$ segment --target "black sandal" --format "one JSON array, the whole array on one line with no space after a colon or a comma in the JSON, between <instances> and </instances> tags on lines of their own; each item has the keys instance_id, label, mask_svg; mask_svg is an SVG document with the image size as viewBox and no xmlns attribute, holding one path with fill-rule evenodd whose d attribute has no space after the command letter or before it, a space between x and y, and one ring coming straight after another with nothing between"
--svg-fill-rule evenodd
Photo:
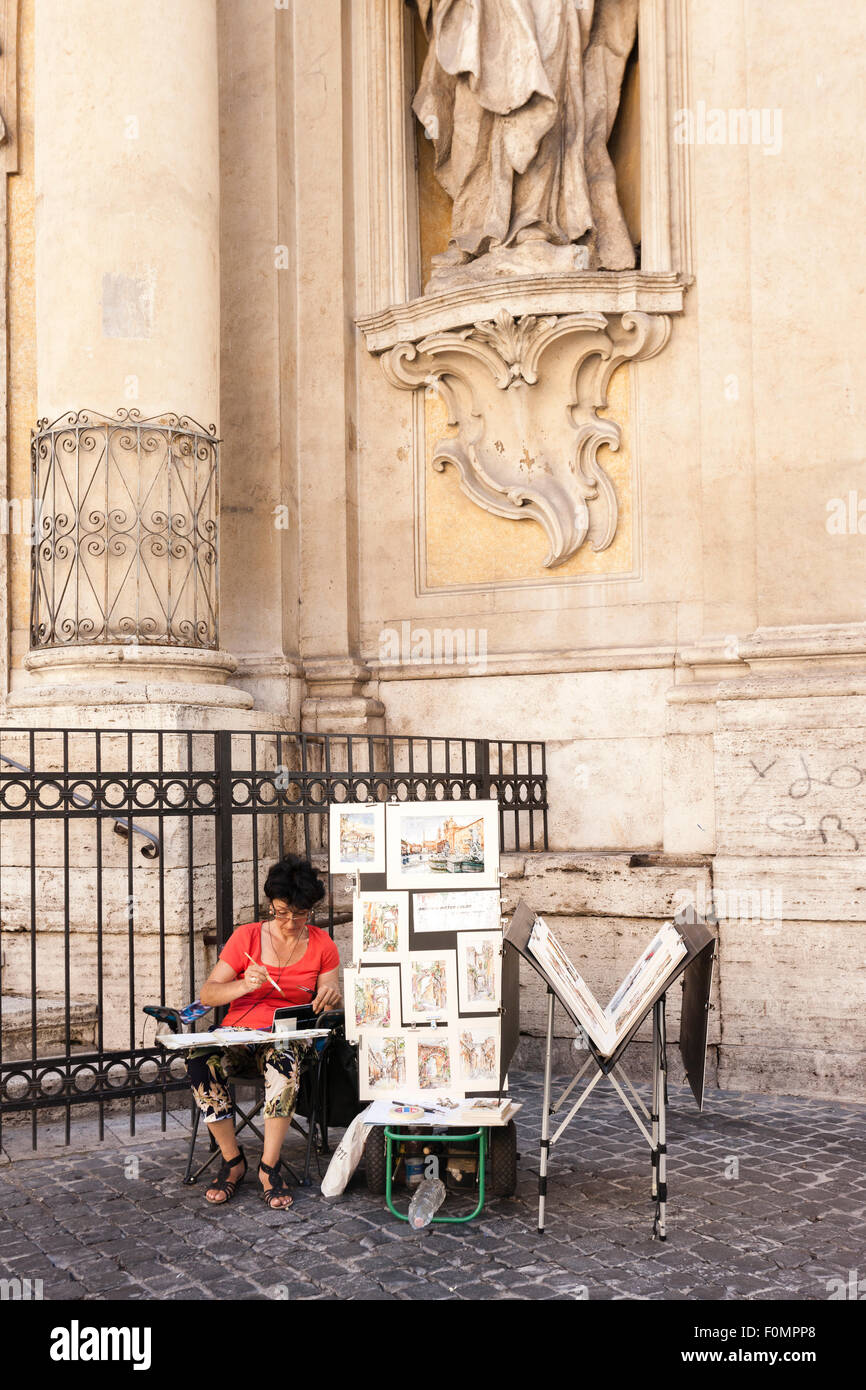
<instances>
[{"instance_id":1,"label":"black sandal","mask_svg":"<svg viewBox=\"0 0 866 1390\"><path fill-rule=\"evenodd\" d=\"M243 1149L239 1146L237 1155L231 1160L223 1159L215 1182L209 1187L207 1191L215 1190L227 1193L224 1199L217 1199L211 1198L206 1195L205 1199L212 1205L219 1206L228 1204L232 1199L247 1173L248 1165ZM229 1175L233 1168L237 1166L239 1160L243 1161L243 1170L239 1178L232 1180Z\"/></svg>"},{"instance_id":2,"label":"black sandal","mask_svg":"<svg viewBox=\"0 0 866 1390\"><path fill-rule=\"evenodd\" d=\"M288 1210L293 1204L293 1199L289 1193L280 1173L280 1163L272 1167L262 1161L259 1165L259 1173L264 1172L271 1178L271 1187L267 1190L262 1187L260 1195L262 1199L270 1209L279 1210ZM281 1198L288 1195L290 1201L281 1203L280 1207L274 1207L273 1198Z\"/></svg>"}]
</instances>

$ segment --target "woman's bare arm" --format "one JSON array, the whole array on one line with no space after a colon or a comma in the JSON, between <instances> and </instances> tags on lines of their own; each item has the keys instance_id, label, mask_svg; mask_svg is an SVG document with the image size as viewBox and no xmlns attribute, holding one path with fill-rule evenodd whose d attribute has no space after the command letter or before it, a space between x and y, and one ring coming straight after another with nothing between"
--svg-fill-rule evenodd
<instances>
[{"instance_id":1,"label":"woman's bare arm","mask_svg":"<svg viewBox=\"0 0 866 1390\"><path fill-rule=\"evenodd\" d=\"M233 969L227 962L219 960L201 990L200 997L202 1004L212 1007L230 1003L266 983L267 975L262 967L251 962L243 976L238 977Z\"/></svg>"}]
</instances>

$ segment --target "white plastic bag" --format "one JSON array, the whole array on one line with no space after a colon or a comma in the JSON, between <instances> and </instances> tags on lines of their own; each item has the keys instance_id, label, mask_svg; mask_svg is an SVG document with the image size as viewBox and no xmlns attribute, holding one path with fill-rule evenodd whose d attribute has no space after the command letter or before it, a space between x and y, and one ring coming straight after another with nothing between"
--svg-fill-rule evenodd
<instances>
[{"instance_id":1,"label":"white plastic bag","mask_svg":"<svg viewBox=\"0 0 866 1390\"><path fill-rule=\"evenodd\" d=\"M343 1193L363 1154L367 1137L372 1127L365 1120L369 1107L354 1118L346 1130L334 1154L321 1184L321 1191L324 1196L330 1198L338 1196Z\"/></svg>"}]
</instances>

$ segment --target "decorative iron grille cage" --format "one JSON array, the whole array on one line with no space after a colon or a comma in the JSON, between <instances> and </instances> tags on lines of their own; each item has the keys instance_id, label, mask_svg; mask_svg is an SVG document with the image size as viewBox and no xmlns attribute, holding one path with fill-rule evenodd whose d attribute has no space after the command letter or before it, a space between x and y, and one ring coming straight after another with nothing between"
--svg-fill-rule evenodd
<instances>
[{"instance_id":1,"label":"decorative iron grille cage","mask_svg":"<svg viewBox=\"0 0 866 1390\"><path fill-rule=\"evenodd\" d=\"M136 409L120 409L114 419L88 410L38 422L31 441L34 535L32 559L31 649L45 649L95 643L134 643L215 649L218 644L218 442L214 425L207 430L188 417L166 414L143 419Z\"/></svg>"}]
</instances>

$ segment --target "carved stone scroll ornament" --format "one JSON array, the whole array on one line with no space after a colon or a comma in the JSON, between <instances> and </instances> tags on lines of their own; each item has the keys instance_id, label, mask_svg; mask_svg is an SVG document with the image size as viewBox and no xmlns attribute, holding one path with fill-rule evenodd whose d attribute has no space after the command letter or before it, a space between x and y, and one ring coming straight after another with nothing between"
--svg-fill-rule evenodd
<instances>
[{"instance_id":1,"label":"carved stone scroll ornament","mask_svg":"<svg viewBox=\"0 0 866 1390\"><path fill-rule=\"evenodd\" d=\"M594 551L606 550L616 535L619 508L614 487L598 458L602 445L618 450L622 431L616 421L602 416L612 375L622 363L650 358L663 349L670 332L670 318L636 311L613 316L595 312L514 318L504 309L492 321L427 336L416 344L400 342L381 357L386 378L401 390L433 385L444 401L454 433L436 442L432 462L439 472L451 463L457 470L463 492L486 511L511 520L534 519L544 528L550 548L544 564L551 569L566 562L587 540Z\"/></svg>"}]
</instances>

